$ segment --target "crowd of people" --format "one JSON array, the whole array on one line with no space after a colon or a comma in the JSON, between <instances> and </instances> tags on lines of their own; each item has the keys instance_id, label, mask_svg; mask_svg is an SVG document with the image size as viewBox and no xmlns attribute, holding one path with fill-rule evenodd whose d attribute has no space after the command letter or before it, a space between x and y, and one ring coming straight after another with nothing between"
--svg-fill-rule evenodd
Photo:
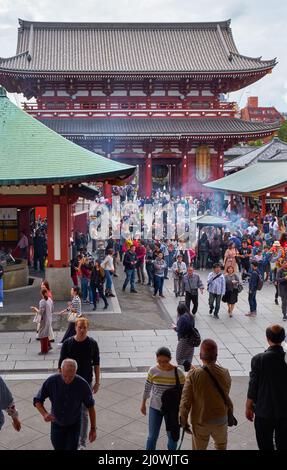
<instances>
[{"instance_id":1,"label":"crowd of people","mask_svg":"<svg viewBox=\"0 0 287 470\"><path fill-rule=\"evenodd\" d=\"M171 351L165 347L160 347L156 353L156 364L149 369L145 383L140 411L143 415L147 415L147 401L150 400L146 450L155 451L163 419L165 421L167 436L167 449L171 451L177 450L181 431L192 435L192 450L206 450L212 437L216 450L226 450L228 440L228 427L237 425L233 404L229 395L232 381L229 371L217 364L218 348L215 341L208 338L201 341L200 352L201 367L192 366L187 374L171 362ZM100 352L97 342L88 335L89 321L81 316L75 323L75 334L63 342L58 365L58 372L48 377L34 396L33 403L46 423L51 425L50 437L54 450L85 450L88 439L91 444L97 437L96 412L94 395L100 390ZM287 422L287 400L285 391L287 384L287 370L286 355L283 345L286 333L280 325L271 325L266 330L267 350L254 356L251 362L251 370L245 408L245 415L248 420L254 423L257 443L260 450L274 450L274 441L276 450L287 450L286 438ZM12 394L4 380L0 376L0 430L4 422L3 410L11 416L14 429L19 432L22 426L20 417ZM46 410L45 402L48 398L52 404L51 411ZM181 321L187 312L182 308L179 313ZM187 324L185 319L177 329L186 328Z\"/></svg>"},{"instance_id":2,"label":"crowd of people","mask_svg":"<svg viewBox=\"0 0 287 470\"><path fill-rule=\"evenodd\" d=\"M101 298L105 309L109 308L108 298L114 296L113 278L123 276L119 264L123 265L125 278L122 279L122 292L129 288L131 294L137 294L141 285L150 286L150 296L165 298L165 280L172 276L175 297L179 299L176 323L172 325L177 335L176 366L171 363L171 351L163 346L156 353L156 364L148 372L140 410L145 416L147 412L147 402L150 398L147 450L155 450L163 418L166 425L168 439L167 446L168 450L177 450L180 427L187 433L192 433L192 449L203 450L207 448L210 438L214 439L215 448L222 450L227 446L228 426L236 425L230 396L231 380L229 372L217 364L217 344L211 339L202 340L195 324L200 295L206 289L208 293L209 314L218 319L222 301L227 304L229 318L233 317L238 297L247 286L250 311L245 314L250 317L257 317L256 295L266 282L274 284L275 304L281 296L283 320L287 320L287 235L274 214L267 214L260 225L256 220L240 218L234 219L232 229L211 227L201 229L196 247L185 249L181 240L114 239L110 237L104 247L93 253L88 253L88 243L82 240L71 263L71 277L73 284L71 291L71 300L60 314L67 315L68 327L62 339L58 373L48 378L34 398L34 404L45 421L51 423L51 441L55 449L85 449L88 438L91 443L96 439L96 415L93 395L100 388L100 352L97 342L88 336L89 321L82 314L82 303L91 305L96 311ZM285 441L287 400L283 391L287 382L287 366L282 344L285 339L285 330L279 325L272 325L265 331L269 348L252 359L250 379L246 404L246 418L251 421L255 420L256 437L259 449L269 450L274 448L273 438L275 432L276 449L286 449ZM39 306L33 307L41 348L40 354L49 354L54 338L52 319L54 309L53 294L46 280L42 282ZM0 382L6 397L5 406L0 403L0 408L8 411L18 432L22 428L13 399L4 382ZM192 366L195 347L200 347L201 368ZM43 404L48 397L53 409L49 413ZM202 270L209 270L206 287L202 275Z\"/></svg>"}]
</instances>

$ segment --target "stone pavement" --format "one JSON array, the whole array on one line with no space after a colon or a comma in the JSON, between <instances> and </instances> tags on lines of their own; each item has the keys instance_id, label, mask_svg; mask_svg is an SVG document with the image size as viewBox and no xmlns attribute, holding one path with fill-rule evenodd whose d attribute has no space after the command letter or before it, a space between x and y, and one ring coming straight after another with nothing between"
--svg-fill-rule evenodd
<instances>
[{"instance_id":1,"label":"stone pavement","mask_svg":"<svg viewBox=\"0 0 287 470\"><path fill-rule=\"evenodd\" d=\"M92 313L86 313L90 319L95 318L90 334L98 341L101 353L101 363L103 370L124 371L144 371L154 362L156 349L161 346L171 347L174 359L177 342L176 333L171 329L167 329L176 318L176 309L178 302L173 293L172 280L168 280L165 289L166 299L151 299L151 290L146 286L138 286L139 294L122 293L119 289L120 280L116 288L122 312L127 308L127 313L106 316L106 318L118 318L117 325L113 319L113 329L103 331L101 319L105 314L95 317ZM233 375L247 375L249 371L251 356L266 349L265 328L272 323L279 323L284 326L280 307L274 304L274 287L268 283L264 285L263 290L258 293L258 314L256 318L245 317L244 313L248 311L247 286L240 295L239 301L235 308L234 317L230 319L227 313L226 304L222 304L219 321L208 314L208 297L206 292L200 297L199 310L196 316L196 325L200 332L203 339L209 337L213 338L219 346L218 362L223 366L228 368ZM53 351L44 357L37 354L40 348L39 342L35 338L35 331L23 331L9 332L0 332L0 373L7 371L53 371L57 366L59 352L55 343ZM66 320L62 319L62 331L56 331L56 343L60 340L66 328ZM196 349L194 363L198 365L198 349ZM207 272L200 272L205 284ZM134 325L141 325L141 329L134 328Z\"/></svg>"},{"instance_id":2,"label":"stone pavement","mask_svg":"<svg viewBox=\"0 0 287 470\"><path fill-rule=\"evenodd\" d=\"M93 444L88 444L87 449L110 450L144 450L147 436L147 418L140 414L140 407L145 379L138 377L128 378L133 374L113 374L114 378L102 378L100 390L95 396L97 415L97 439ZM47 450L52 449L49 437L50 425L45 422L32 403L33 396L37 393L45 377L38 377L20 380L14 376L12 380L5 379L13 394L22 423L22 429L18 434L12 427L10 417L5 416L6 421L0 433L0 450L10 449L25 450ZM228 449L249 450L257 448L253 426L244 416L244 408L246 393L247 377L234 377L232 383L231 397L235 407L234 413L238 420L238 427L229 428ZM157 449L166 449L166 440L165 429L163 424L159 437ZM185 435L181 450L191 450L191 436ZM209 448L213 448L212 443Z\"/></svg>"}]
</instances>

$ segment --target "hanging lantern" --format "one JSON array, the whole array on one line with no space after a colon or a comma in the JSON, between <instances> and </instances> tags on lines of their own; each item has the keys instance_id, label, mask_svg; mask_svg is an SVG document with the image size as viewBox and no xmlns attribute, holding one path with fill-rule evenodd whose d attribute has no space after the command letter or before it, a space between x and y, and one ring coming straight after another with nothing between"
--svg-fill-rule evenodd
<instances>
[{"instance_id":1,"label":"hanging lantern","mask_svg":"<svg viewBox=\"0 0 287 470\"><path fill-rule=\"evenodd\" d=\"M168 166L166 165L153 165L152 172L152 176L155 178L159 179L163 179L167 177L168 173Z\"/></svg>"},{"instance_id":2,"label":"hanging lantern","mask_svg":"<svg viewBox=\"0 0 287 470\"><path fill-rule=\"evenodd\" d=\"M210 176L210 151L208 146L206 146L202 145L197 148L196 153L196 177L197 181L203 183L207 182Z\"/></svg>"}]
</instances>

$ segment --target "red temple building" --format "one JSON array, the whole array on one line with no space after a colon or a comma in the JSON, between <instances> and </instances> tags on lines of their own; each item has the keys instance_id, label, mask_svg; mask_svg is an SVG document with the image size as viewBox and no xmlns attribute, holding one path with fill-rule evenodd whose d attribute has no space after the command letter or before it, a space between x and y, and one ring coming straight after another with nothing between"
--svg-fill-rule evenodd
<instances>
[{"instance_id":1,"label":"red temple building","mask_svg":"<svg viewBox=\"0 0 287 470\"><path fill-rule=\"evenodd\" d=\"M16 56L0 59L0 82L10 92L23 93L26 98L35 102L25 103L25 110L46 125L68 139L92 151L123 163L137 166L140 196L150 196L155 182L164 181L168 189L182 195L212 192L202 184L223 177L224 151L240 142L260 139L272 135L279 123L250 122L235 118L236 104L220 100L220 96L250 85L271 72L276 63L275 59L265 61L260 58L250 58L239 53L234 42L229 21L205 23L52 23L19 20L18 38ZM106 183L106 194L110 194L110 188Z\"/></svg>"}]
</instances>

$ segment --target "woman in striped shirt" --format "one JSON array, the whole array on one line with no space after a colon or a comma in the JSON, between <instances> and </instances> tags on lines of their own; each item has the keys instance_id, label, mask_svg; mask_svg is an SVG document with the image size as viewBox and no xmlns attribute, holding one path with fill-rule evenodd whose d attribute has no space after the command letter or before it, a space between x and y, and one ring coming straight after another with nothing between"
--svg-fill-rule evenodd
<instances>
[{"instance_id":1,"label":"woman in striped shirt","mask_svg":"<svg viewBox=\"0 0 287 470\"><path fill-rule=\"evenodd\" d=\"M62 340L58 345L60 346L66 339L75 335L76 333L75 326L75 322L77 318L82 316L81 308L80 289L78 286L74 286L71 290L72 301L68 303L68 307L64 310L60 312L60 314L67 313L68 313L68 319L69 325Z\"/></svg>"},{"instance_id":2,"label":"woman in striped shirt","mask_svg":"<svg viewBox=\"0 0 287 470\"><path fill-rule=\"evenodd\" d=\"M141 408L142 415L146 415L146 401L151 397L149 412L149 433L146 446L146 450L155 450L162 422L164 416L161 411L162 402L161 398L164 391L176 386L175 366L170 363L171 359L171 351L167 348L163 347L158 349L156 354L157 360L157 365L150 368L145 384L145 386ZM177 446L177 442L172 439L170 432L167 432L168 438L168 442L167 446L168 450L176 450ZM184 384L185 378L184 373L179 369L177 368L180 384Z\"/></svg>"}]
</instances>

